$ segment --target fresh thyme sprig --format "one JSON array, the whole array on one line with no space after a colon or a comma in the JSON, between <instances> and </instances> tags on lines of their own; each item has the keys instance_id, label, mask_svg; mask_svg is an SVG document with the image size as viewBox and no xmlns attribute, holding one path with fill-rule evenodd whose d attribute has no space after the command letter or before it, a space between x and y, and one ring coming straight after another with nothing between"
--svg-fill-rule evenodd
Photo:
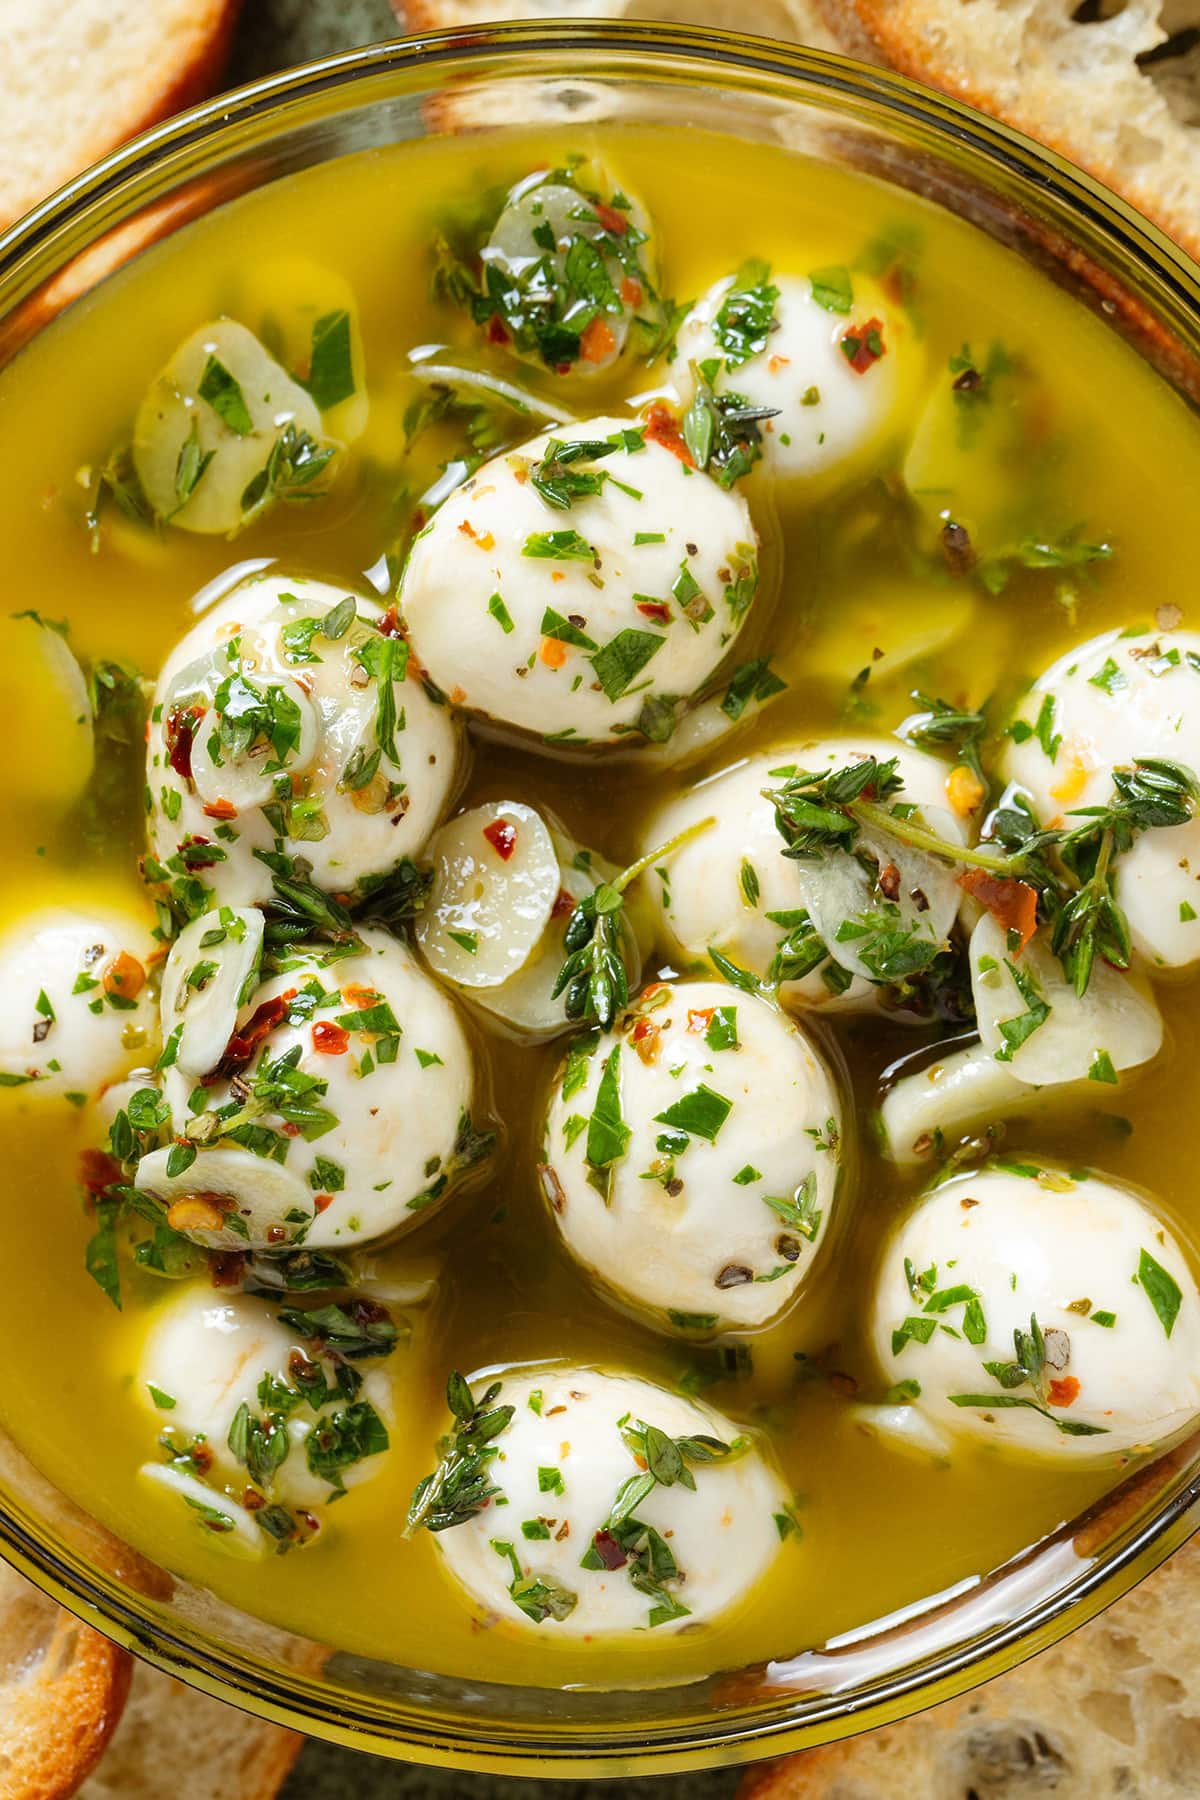
<instances>
[{"instance_id":1,"label":"fresh thyme sprig","mask_svg":"<svg viewBox=\"0 0 1200 1800\"><path fill-rule=\"evenodd\" d=\"M575 905L566 927L563 944L567 954L552 990L552 999L564 995L565 1016L572 1021L594 1020L606 1030L629 1000L628 978L621 950L625 892L647 869L673 854L716 823L708 817L641 857L610 882L602 882Z\"/></svg>"},{"instance_id":2,"label":"fresh thyme sprig","mask_svg":"<svg viewBox=\"0 0 1200 1800\"><path fill-rule=\"evenodd\" d=\"M1039 918L1050 926L1051 946L1079 997L1086 992L1097 956L1121 970L1130 966L1131 940L1128 923L1112 892L1113 863L1146 830L1182 825L1194 816L1200 792L1196 777L1182 765L1160 758L1136 759L1132 768L1113 771L1115 797L1105 805L1076 809L1066 817L1081 822L1060 828L1041 828L1027 802L1017 799L994 816L991 829L1002 849L954 844L938 836L906 809L884 804L903 788L895 759L870 758L826 773L797 771L780 788L763 790L775 807L777 825L785 841L784 856L815 861L834 850L851 850L864 827L955 864L1024 883L1036 892Z\"/></svg>"},{"instance_id":3,"label":"fresh thyme sprig","mask_svg":"<svg viewBox=\"0 0 1200 1800\"><path fill-rule=\"evenodd\" d=\"M447 1378L447 1403L456 1423L453 1433L441 1441L439 1466L417 1484L408 1508L405 1537L422 1528L436 1532L463 1524L484 1508L502 1490L491 1480L490 1469L499 1451L493 1440L508 1426L516 1409L511 1405L493 1405L503 1384L493 1381L476 1400L465 1377L456 1371Z\"/></svg>"}]
</instances>

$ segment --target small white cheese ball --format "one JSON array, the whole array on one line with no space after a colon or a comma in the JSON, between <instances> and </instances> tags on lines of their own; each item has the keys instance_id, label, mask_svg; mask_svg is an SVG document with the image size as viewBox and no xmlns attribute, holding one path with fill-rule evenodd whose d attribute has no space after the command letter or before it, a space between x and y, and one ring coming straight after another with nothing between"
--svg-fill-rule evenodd
<instances>
[{"instance_id":1,"label":"small white cheese ball","mask_svg":"<svg viewBox=\"0 0 1200 1800\"><path fill-rule=\"evenodd\" d=\"M486 291L493 291L489 275L494 271L508 298L490 325L489 340L509 343L515 354L562 374L572 371L589 376L611 367L623 353L634 320L643 315L652 327L661 309L653 289L653 260L647 253L648 223L642 210L622 196L620 207L610 203L614 185L601 169L586 164L573 168L537 172L514 185L481 252Z\"/></svg>"},{"instance_id":2,"label":"small white cheese ball","mask_svg":"<svg viewBox=\"0 0 1200 1800\"><path fill-rule=\"evenodd\" d=\"M562 996L552 994L566 955L563 939L576 902L619 871L554 830L536 810L518 801L490 802L456 816L438 831L429 848L434 882L413 927L417 944L432 970L493 1016L525 1035L550 1035L571 1029ZM627 976L632 988L640 975L641 953L635 933L622 916L621 941Z\"/></svg>"},{"instance_id":3,"label":"small white cheese ball","mask_svg":"<svg viewBox=\"0 0 1200 1800\"><path fill-rule=\"evenodd\" d=\"M905 785L899 797L919 807L927 824L952 841L965 841L964 824L950 809L947 793L948 764L894 740L863 737L784 745L700 782L652 816L643 835L644 853L710 816L717 822L650 870L642 883L655 905L666 942L687 958L703 958L713 948L762 980L781 981L779 1000L790 1008L872 1006L874 979L862 956L863 937L851 935L855 914L886 912L923 940L941 941L953 921L961 897L952 871L920 852L863 832L859 842L897 870L894 902L875 893L857 858L834 852L818 862L802 863L783 855L786 844L776 824L776 809L763 790L781 788L793 770L824 771L851 765L872 754L882 762L894 757Z\"/></svg>"},{"instance_id":4,"label":"small white cheese ball","mask_svg":"<svg viewBox=\"0 0 1200 1800\"><path fill-rule=\"evenodd\" d=\"M499 1451L487 1472L508 1503L492 1502L465 1522L434 1533L446 1570L483 1617L515 1631L586 1639L654 1628L669 1633L710 1623L750 1594L781 1553L781 1541L791 1533L787 1492L756 1442L715 1410L636 1377L582 1369L549 1368L502 1379L494 1404L514 1408L511 1421L492 1442ZM689 1481L647 1481L642 1496L628 1487L646 1468L640 1427L648 1425L671 1440L701 1438L732 1449L681 1459ZM632 1579L648 1567L660 1591L650 1595ZM624 1491L630 1520L612 1524L614 1505ZM490 1377L482 1373L471 1384L478 1400Z\"/></svg>"},{"instance_id":5,"label":"small white cheese ball","mask_svg":"<svg viewBox=\"0 0 1200 1800\"><path fill-rule=\"evenodd\" d=\"M874 1345L888 1384L912 1383L911 1400L934 1423L952 1434L1042 1457L1101 1461L1162 1446L1200 1413L1200 1293L1180 1245L1139 1194L1102 1178L1067 1173L1023 1158L1018 1166L986 1168L955 1176L920 1200L884 1249L874 1304Z\"/></svg>"},{"instance_id":6,"label":"small white cheese ball","mask_svg":"<svg viewBox=\"0 0 1200 1800\"><path fill-rule=\"evenodd\" d=\"M415 654L455 705L569 746L616 742L629 733L662 734L661 713L694 693L710 677L742 627L757 586L757 539L745 501L694 470L628 420L604 417L548 433L487 463L448 498L412 547L401 588L401 605ZM594 474L603 486L560 511L539 493L537 471L551 443L603 445L606 454L567 463L568 475Z\"/></svg>"},{"instance_id":7,"label":"small white cheese ball","mask_svg":"<svg viewBox=\"0 0 1200 1800\"><path fill-rule=\"evenodd\" d=\"M838 1188L841 1106L835 1083L804 1032L767 1001L714 981L652 984L618 1021L614 1032L576 1043L556 1078L549 1109L540 1178L568 1250L606 1289L665 1328L689 1332L758 1327L791 1306L809 1276L817 1248L826 1230Z\"/></svg>"},{"instance_id":8,"label":"small white cheese ball","mask_svg":"<svg viewBox=\"0 0 1200 1800\"><path fill-rule=\"evenodd\" d=\"M1114 799L1113 768L1129 770L1137 759L1167 759L1200 774L1200 633L1174 630L1106 633L1066 653L1041 676L1016 711L1006 749L1005 774L1028 792L1041 823L1073 822L1068 815L1080 808L1107 804ZM1200 959L1200 818L1185 825L1147 830L1115 862L1114 894L1127 916L1135 948L1153 965L1181 969Z\"/></svg>"},{"instance_id":9,"label":"small white cheese ball","mask_svg":"<svg viewBox=\"0 0 1200 1800\"><path fill-rule=\"evenodd\" d=\"M168 882L200 881L229 906L254 905L273 897L273 873L258 853L282 853L309 865L311 882L328 892L352 896L419 852L444 810L458 773L461 733L449 709L430 700L400 639L380 632L385 616L376 603L327 584L273 573L250 578L215 605L170 653L156 686L148 740L147 769L151 848Z\"/></svg>"},{"instance_id":10,"label":"small white cheese ball","mask_svg":"<svg viewBox=\"0 0 1200 1800\"><path fill-rule=\"evenodd\" d=\"M744 275L724 277L694 306L679 329L674 366L682 405L690 405L695 392L693 372L716 360L721 366L712 385L716 393L734 392L753 404L778 409L762 426L763 465L782 480L827 484L866 472L884 453L904 424L921 362L912 327L904 311L886 298L875 280L842 268L819 271L812 277L770 271L772 327L741 344L732 335ZM751 294L767 292L766 286L750 284Z\"/></svg>"},{"instance_id":11,"label":"small white cheese ball","mask_svg":"<svg viewBox=\"0 0 1200 1800\"><path fill-rule=\"evenodd\" d=\"M283 958L281 970L238 996L218 971L225 958L240 972L247 944L231 932L222 944L204 946L187 933L172 947L163 995L187 997L184 1009L163 1013L165 1056L175 1057L164 1082L175 1135L196 1146L193 1160L181 1159L179 1142L141 1158L135 1183L165 1204L170 1225L213 1249L280 1249L302 1237L309 1248L345 1247L408 1229L444 1198L483 1151L471 1125L474 1079L470 1046L452 1004L400 943L382 931L362 931L363 954L347 958L314 946L296 946ZM217 998L202 1037L192 1037L191 1006L206 1001L194 986L195 967L218 963L210 985ZM227 1023L231 1027L217 1061L201 1069ZM210 934L221 930L220 914L210 914Z\"/></svg>"},{"instance_id":12,"label":"small white cheese ball","mask_svg":"<svg viewBox=\"0 0 1200 1800\"><path fill-rule=\"evenodd\" d=\"M92 1098L153 1054L158 1042L157 1009L146 979L153 948L149 929L139 912L51 908L12 924L0 941L0 1085L48 1095Z\"/></svg>"},{"instance_id":13,"label":"small white cheese ball","mask_svg":"<svg viewBox=\"0 0 1200 1800\"><path fill-rule=\"evenodd\" d=\"M154 1312L143 1349L135 1392L143 1408L182 1453L189 1440L204 1439L200 1455L204 1478L220 1489L228 1486L239 1502L250 1482L270 1501L307 1509L334 1500L339 1490L320 1470L321 1440L312 1435L356 1403L372 1407L385 1431L393 1416L387 1361L372 1359L351 1363L341 1391L337 1388L339 1365L312 1341L279 1321L277 1306L243 1294L224 1295L204 1282L187 1284ZM229 1445L230 1429L243 1405L257 1424L280 1405L259 1388L264 1379L291 1388L294 1398L285 1400L287 1449L274 1471L247 1466ZM339 1469L341 1482L347 1489L381 1472L384 1456L375 1451ZM314 1406L297 1385L297 1372L314 1400L321 1394L320 1376L330 1393L325 1403ZM309 1466L310 1443L317 1470Z\"/></svg>"}]
</instances>

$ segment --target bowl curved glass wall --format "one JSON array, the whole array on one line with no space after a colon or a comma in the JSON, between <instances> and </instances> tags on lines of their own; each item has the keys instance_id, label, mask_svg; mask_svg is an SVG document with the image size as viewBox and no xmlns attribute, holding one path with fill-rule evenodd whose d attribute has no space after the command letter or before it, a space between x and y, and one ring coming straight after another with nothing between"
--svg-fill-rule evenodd
<instances>
[{"instance_id":1,"label":"bowl curved glass wall","mask_svg":"<svg viewBox=\"0 0 1200 1800\"><path fill-rule=\"evenodd\" d=\"M499 133L537 113L552 125L614 120L681 128L694 121L855 167L952 210L1045 271L1129 340L1183 396L1200 398L1200 270L1156 229L1086 176L1002 126L897 77L830 56L722 34L650 25L517 26L435 35L346 54L248 87L154 129L59 192L0 240L0 362L147 247L236 195L365 148L452 129ZM0 1444L0 1551L67 1607L157 1664L239 1705L302 1730L396 1757L528 1775L609 1775L701 1767L779 1754L888 1722L1000 1672L1082 1622L1157 1564L1200 1523L1200 1437L1137 1472L1101 1505L990 1576L824 1647L696 1683L630 1691L583 1692L471 1682L348 1656L266 1626L143 1560L56 1494L12 1446Z\"/></svg>"}]
</instances>

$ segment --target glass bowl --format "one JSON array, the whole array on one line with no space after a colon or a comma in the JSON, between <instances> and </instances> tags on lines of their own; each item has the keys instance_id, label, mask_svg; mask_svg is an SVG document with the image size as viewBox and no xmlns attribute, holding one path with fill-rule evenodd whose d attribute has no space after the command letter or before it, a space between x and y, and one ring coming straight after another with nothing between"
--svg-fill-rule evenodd
<instances>
[{"instance_id":1,"label":"glass bowl","mask_svg":"<svg viewBox=\"0 0 1200 1800\"><path fill-rule=\"evenodd\" d=\"M1200 398L1200 268L1134 211L1062 160L964 106L894 76L837 57L717 32L612 23L499 27L373 46L256 83L153 129L63 189L0 239L0 363L149 244L242 192L373 145L450 130L500 132L539 113L566 126L609 118L685 129L692 120L868 170L876 179L918 192L1011 247L1100 314L1186 398ZM469 1682L347 1655L281 1632L150 1565L65 1501L11 1446L0 1443L0 1551L58 1601L150 1661L239 1706L301 1730L386 1755L476 1770L579 1777L704 1768L797 1750L897 1719L1009 1668L1094 1614L1165 1558L1200 1522L1200 1435L1136 1472L1101 1504L999 1570L827 1645L690 1684L596 1693Z\"/></svg>"}]
</instances>

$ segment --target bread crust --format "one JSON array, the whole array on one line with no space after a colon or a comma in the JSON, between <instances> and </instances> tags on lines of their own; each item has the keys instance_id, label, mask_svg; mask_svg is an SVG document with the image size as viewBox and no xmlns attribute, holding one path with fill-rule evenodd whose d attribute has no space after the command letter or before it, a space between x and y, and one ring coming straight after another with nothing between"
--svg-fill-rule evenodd
<instances>
[{"instance_id":1,"label":"bread crust","mask_svg":"<svg viewBox=\"0 0 1200 1800\"><path fill-rule=\"evenodd\" d=\"M73 1794L101 1759L124 1710L133 1667L131 1655L60 1608L14 1572L5 1568L0 1576L0 1637L3 1641L8 1678L0 1682L0 1800L61 1800Z\"/></svg>"},{"instance_id":2,"label":"bread crust","mask_svg":"<svg viewBox=\"0 0 1200 1800\"><path fill-rule=\"evenodd\" d=\"M69 144L60 144L49 163L49 174L38 181L17 182L0 205L0 229L5 229L52 190L135 135L209 95L219 83L229 54L241 0L195 0L179 59L165 53L174 39L164 39L164 54L151 66L137 101L117 117L102 105L93 106L83 86L102 81L103 69L85 62L80 71L80 90L72 117L74 127ZM151 7L158 0L144 0Z\"/></svg>"},{"instance_id":3,"label":"bread crust","mask_svg":"<svg viewBox=\"0 0 1200 1800\"><path fill-rule=\"evenodd\" d=\"M1025 102L1026 83L1017 81L1005 95L980 70L967 26L971 23L962 0L841 0L855 15L877 49L898 72L931 85L1011 125L1082 168L1134 205L1196 258L1200 258L1200 203L1168 202L1152 176L1140 178L1127 174L1115 160L1093 153L1078 134L1062 127L1048 112ZM1200 131L1178 125L1180 131L1190 129L1195 139L1193 156L1200 160ZM1200 181L1194 171L1190 184L1194 201ZM1064 26L1083 34L1096 26ZM823 4L836 6L839 0L823 0ZM1168 173L1173 180L1179 172L1172 168Z\"/></svg>"}]
</instances>

